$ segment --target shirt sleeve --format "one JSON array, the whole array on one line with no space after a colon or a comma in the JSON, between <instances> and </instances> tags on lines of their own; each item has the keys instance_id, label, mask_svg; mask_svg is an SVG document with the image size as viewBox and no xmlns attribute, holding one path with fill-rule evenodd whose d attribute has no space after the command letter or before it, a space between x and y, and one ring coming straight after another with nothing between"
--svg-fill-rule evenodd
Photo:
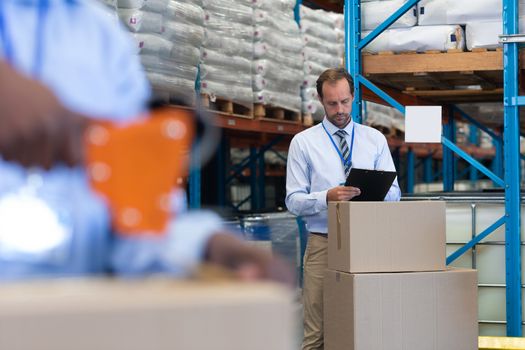
<instances>
[{"instance_id":1,"label":"shirt sleeve","mask_svg":"<svg viewBox=\"0 0 525 350\"><path fill-rule=\"evenodd\" d=\"M174 276L181 277L188 275L203 260L207 244L210 238L223 229L222 221L218 215L208 211L189 211L189 212L177 215L170 223L166 232L161 236L146 233L132 237L117 236L113 247L111 265L116 272L122 275L141 275L153 272L159 272L168 273Z\"/></svg>"},{"instance_id":2,"label":"shirt sleeve","mask_svg":"<svg viewBox=\"0 0 525 350\"><path fill-rule=\"evenodd\" d=\"M376 160L375 169L377 170L396 171L395 167L388 144L385 137L381 134L381 141L379 144L379 151L378 156ZM385 197L384 201L400 201L401 193L397 178L397 176Z\"/></svg>"},{"instance_id":3,"label":"shirt sleeve","mask_svg":"<svg viewBox=\"0 0 525 350\"><path fill-rule=\"evenodd\" d=\"M300 142L295 136L290 145L287 162L287 169L286 186L287 194L285 202L289 211L295 215L302 216L313 215L327 209L327 205L326 198L327 190L316 192L310 192L311 189L310 166L307 158L300 146Z\"/></svg>"}]
</instances>

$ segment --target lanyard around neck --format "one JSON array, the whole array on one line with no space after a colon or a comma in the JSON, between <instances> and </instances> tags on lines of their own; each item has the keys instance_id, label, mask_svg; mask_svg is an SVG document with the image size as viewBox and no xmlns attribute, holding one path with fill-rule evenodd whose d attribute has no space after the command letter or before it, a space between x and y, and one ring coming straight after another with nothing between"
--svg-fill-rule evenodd
<instances>
[{"instance_id":1,"label":"lanyard around neck","mask_svg":"<svg viewBox=\"0 0 525 350\"><path fill-rule=\"evenodd\" d=\"M45 19L49 6L49 0L40 0L38 3L38 7L37 20L35 30L35 46L33 62L31 73L33 77L38 77L40 76L43 64L44 46ZM0 0L0 37L2 41L3 47L4 58L11 66L15 65L17 58L15 53L11 36L9 32L5 14L5 5L3 5L4 0Z\"/></svg>"},{"instance_id":2,"label":"lanyard around neck","mask_svg":"<svg viewBox=\"0 0 525 350\"><path fill-rule=\"evenodd\" d=\"M343 166L351 165L352 164L353 144L354 146L355 125L352 126L352 131L351 142L349 150L349 155L347 159L344 158L342 153L341 152L341 151L333 139L333 138L326 128L323 122L321 123L322 125L324 130L328 136L332 144L339 156L342 162Z\"/></svg>"}]
</instances>

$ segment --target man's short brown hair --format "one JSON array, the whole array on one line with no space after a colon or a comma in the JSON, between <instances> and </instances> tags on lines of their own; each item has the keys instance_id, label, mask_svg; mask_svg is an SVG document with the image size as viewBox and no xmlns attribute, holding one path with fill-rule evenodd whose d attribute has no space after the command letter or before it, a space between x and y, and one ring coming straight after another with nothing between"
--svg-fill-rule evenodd
<instances>
[{"instance_id":1,"label":"man's short brown hair","mask_svg":"<svg viewBox=\"0 0 525 350\"><path fill-rule=\"evenodd\" d=\"M328 81L329 82L335 82L345 78L348 82L352 96L354 95L354 82L351 76L345 68L331 68L324 71L318 78L316 83L316 87L318 94L321 99L323 98L322 88L324 83Z\"/></svg>"}]
</instances>

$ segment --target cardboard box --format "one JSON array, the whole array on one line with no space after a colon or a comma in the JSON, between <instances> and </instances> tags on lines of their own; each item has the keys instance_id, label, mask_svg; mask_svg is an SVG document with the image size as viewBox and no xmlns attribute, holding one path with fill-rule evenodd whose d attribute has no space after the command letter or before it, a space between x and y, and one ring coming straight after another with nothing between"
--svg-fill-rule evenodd
<instances>
[{"instance_id":1,"label":"cardboard box","mask_svg":"<svg viewBox=\"0 0 525 350\"><path fill-rule=\"evenodd\" d=\"M129 281L62 281L34 283L0 287L0 349L24 350L121 350L142 350L146 349L165 350L229 350L266 349L291 350L296 344L296 325L294 317L295 309L291 292L273 284L253 283L176 282L164 280L147 282Z\"/></svg>"},{"instance_id":2,"label":"cardboard box","mask_svg":"<svg viewBox=\"0 0 525 350\"><path fill-rule=\"evenodd\" d=\"M325 350L477 350L478 340L477 305L477 274L476 270L455 269L446 271L432 272L366 274L351 274L328 270L325 278L324 299Z\"/></svg>"},{"instance_id":3,"label":"cardboard box","mask_svg":"<svg viewBox=\"0 0 525 350\"><path fill-rule=\"evenodd\" d=\"M445 242L446 238L445 203L436 201L378 202L329 202L328 245L328 269L352 273L367 272L435 271L445 269Z\"/></svg>"}]
</instances>

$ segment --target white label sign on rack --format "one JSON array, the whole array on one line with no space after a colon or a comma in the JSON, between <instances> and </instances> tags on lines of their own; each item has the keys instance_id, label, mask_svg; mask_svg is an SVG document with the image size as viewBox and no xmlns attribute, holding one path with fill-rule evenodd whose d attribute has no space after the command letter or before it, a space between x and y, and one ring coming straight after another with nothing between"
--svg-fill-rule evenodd
<instances>
[{"instance_id":1,"label":"white label sign on rack","mask_svg":"<svg viewBox=\"0 0 525 350\"><path fill-rule=\"evenodd\" d=\"M442 106L407 106L405 110L405 142L412 143L441 143L442 127Z\"/></svg>"}]
</instances>

